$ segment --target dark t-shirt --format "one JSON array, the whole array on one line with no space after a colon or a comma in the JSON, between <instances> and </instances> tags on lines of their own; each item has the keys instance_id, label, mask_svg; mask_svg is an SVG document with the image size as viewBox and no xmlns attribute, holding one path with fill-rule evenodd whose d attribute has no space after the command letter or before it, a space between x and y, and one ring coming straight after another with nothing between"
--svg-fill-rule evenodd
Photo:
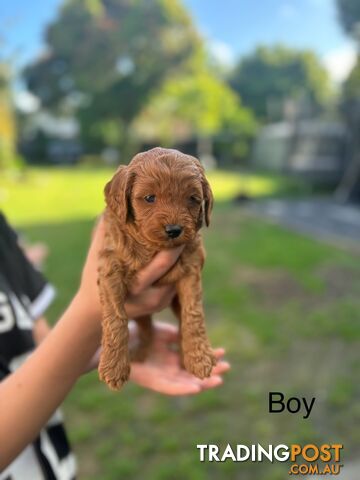
<instances>
[{"instance_id":1,"label":"dark t-shirt","mask_svg":"<svg viewBox=\"0 0 360 480\"><path fill-rule=\"evenodd\" d=\"M10 227L0 212L0 381L19 367L31 353L35 346L33 335L34 321L42 316L54 297L54 289L26 258L18 244L15 232ZM29 445L0 475L0 480L44 480L51 479L69 480L75 478L76 464L63 426L61 413L58 409L54 414L33 444Z\"/></svg>"}]
</instances>

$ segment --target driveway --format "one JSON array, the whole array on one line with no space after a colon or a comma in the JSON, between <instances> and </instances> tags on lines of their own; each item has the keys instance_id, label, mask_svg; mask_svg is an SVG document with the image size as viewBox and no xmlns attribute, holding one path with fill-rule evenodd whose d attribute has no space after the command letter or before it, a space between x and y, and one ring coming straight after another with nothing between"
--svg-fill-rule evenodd
<instances>
[{"instance_id":1,"label":"driveway","mask_svg":"<svg viewBox=\"0 0 360 480\"><path fill-rule=\"evenodd\" d=\"M342 247L347 247L360 251L360 206L354 205L345 205L337 203L331 199L303 199L299 200L281 199L273 199L256 201L246 204L246 210L253 214L265 217L285 226L300 232Z\"/></svg>"}]
</instances>

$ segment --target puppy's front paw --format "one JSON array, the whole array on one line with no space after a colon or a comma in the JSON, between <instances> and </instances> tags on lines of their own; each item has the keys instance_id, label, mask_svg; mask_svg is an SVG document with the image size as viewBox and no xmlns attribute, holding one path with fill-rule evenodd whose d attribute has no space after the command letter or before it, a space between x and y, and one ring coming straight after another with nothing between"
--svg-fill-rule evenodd
<instances>
[{"instance_id":1,"label":"puppy's front paw","mask_svg":"<svg viewBox=\"0 0 360 480\"><path fill-rule=\"evenodd\" d=\"M130 371L130 366L129 362L125 362L117 365L115 367L111 367L100 362L99 369L99 378L107 384L110 389L116 391L120 390L124 383L129 379Z\"/></svg>"},{"instance_id":2,"label":"puppy's front paw","mask_svg":"<svg viewBox=\"0 0 360 480\"><path fill-rule=\"evenodd\" d=\"M183 362L186 370L194 375L198 378L203 379L209 377L211 374L213 366L215 366L217 362L216 358L209 347L204 350L195 349L187 352L187 354L184 353L183 358Z\"/></svg>"}]
</instances>

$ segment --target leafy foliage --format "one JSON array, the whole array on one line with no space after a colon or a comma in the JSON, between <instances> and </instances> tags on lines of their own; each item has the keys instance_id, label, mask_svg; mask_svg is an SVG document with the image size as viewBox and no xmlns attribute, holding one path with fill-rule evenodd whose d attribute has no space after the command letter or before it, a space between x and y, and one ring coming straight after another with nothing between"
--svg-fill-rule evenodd
<instances>
[{"instance_id":1,"label":"leafy foliage","mask_svg":"<svg viewBox=\"0 0 360 480\"><path fill-rule=\"evenodd\" d=\"M225 159L227 154L234 156L237 160L245 158L248 154L250 145L256 131L256 122L252 113L249 109L243 107L235 93L222 81L206 69L197 68L189 70L180 76L173 76L165 82L162 89L154 95L136 120L134 126L134 130L140 138L145 139L151 143L160 141L165 144L173 145L181 142L213 138L215 142L215 147L219 147L221 142L221 152L216 152Z\"/></svg>"},{"instance_id":2,"label":"leafy foliage","mask_svg":"<svg viewBox=\"0 0 360 480\"><path fill-rule=\"evenodd\" d=\"M16 128L9 86L9 75L7 65L0 65L0 170L16 167L19 160L16 153Z\"/></svg>"},{"instance_id":3,"label":"leafy foliage","mask_svg":"<svg viewBox=\"0 0 360 480\"><path fill-rule=\"evenodd\" d=\"M226 124L234 122L247 130L251 130L255 123L250 111L241 107L239 100L227 85L205 70L201 70L194 72L190 72L180 76L175 76L167 80L160 91L153 97L136 122L137 129L142 136L147 136L149 140L157 138L172 142L186 139L194 135L209 136L216 134Z\"/></svg>"},{"instance_id":4,"label":"leafy foliage","mask_svg":"<svg viewBox=\"0 0 360 480\"><path fill-rule=\"evenodd\" d=\"M358 0L337 0L337 4L338 8L340 22L344 30L348 33L355 36L360 43L360 4Z\"/></svg>"},{"instance_id":5,"label":"leafy foliage","mask_svg":"<svg viewBox=\"0 0 360 480\"><path fill-rule=\"evenodd\" d=\"M259 47L252 53L240 61L231 75L230 84L240 96L245 106L253 109L257 117L261 119L268 118L271 105L277 105L277 112L272 114L274 120L282 117L284 104L289 99L299 103L307 103L312 113L325 104L330 92L329 81L326 71L314 53L310 51L298 51L279 45L274 47Z\"/></svg>"},{"instance_id":6,"label":"leafy foliage","mask_svg":"<svg viewBox=\"0 0 360 480\"><path fill-rule=\"evenodd\" d=\"M166 76L185 62L201 47L201 43L188 15L177 0L69 0L63 5L57 18L47 30L46 39L48 47L48 53L24 70L24 76L30 90L40 98L44 107L53 110L76 112L80 120L86 144L99 147L108 141L105 132L116 127L117 133L111 135L111 141L117 143L123 141L126 136L126 128L142 108L151 93L160 86Z\"/></svg>"}]
</instances>

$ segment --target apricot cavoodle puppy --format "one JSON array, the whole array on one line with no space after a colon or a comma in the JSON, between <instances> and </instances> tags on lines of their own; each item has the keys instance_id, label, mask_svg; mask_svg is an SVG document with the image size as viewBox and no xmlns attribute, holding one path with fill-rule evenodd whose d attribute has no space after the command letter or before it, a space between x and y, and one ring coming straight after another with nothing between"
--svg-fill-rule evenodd
<instances>
[{"instance_id":1,"label":"apricot cavoodle puppy","mask_svg":"<svg viewBox=\"0 0 360 480\"><path fill-rule=\"evenodd\" d=\"M199 231L204 221L208 225L213 202L213 197L202 166L196 158L171 149L155 148L136 155L128 166L120 166L112 179L105 187L106 210L104 214L105 224L105 247L100 253L99 285L103 314L102 352L99 367L100 378L116 391L128 379L130 371L128 320L124 307L128 288L137 272L149 262L158 251L185 244L184 249L177 262L157 283L162 284L175 283L176 293L172 303L172 309L180 321L181 351L183 364L187 371L200 378L209 377L216 361L207 338L202 301L201 272L205 256ZM136 318L140 334L140 343L135 354L137 360L144 359L152 337L152 321L150 315Z\"/></svg>"}]
</instances>

